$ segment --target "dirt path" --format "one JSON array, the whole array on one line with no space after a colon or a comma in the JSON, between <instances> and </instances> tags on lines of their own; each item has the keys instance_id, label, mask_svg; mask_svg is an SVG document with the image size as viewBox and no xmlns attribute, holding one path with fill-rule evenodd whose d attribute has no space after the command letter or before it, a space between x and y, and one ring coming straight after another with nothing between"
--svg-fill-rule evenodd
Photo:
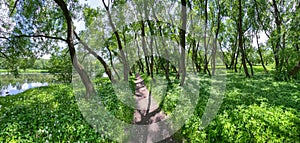
<instances>
[{"instance_id":1,"label":"dirt path","mask_svg":"<svg viewBox=\"0 0 300 143\"><path fill-rule=\"evenodd\" d=\"M161 139L166 138L165 140L159 142L174 142L168 131L167 126L159 124L153 125L153 123L157 123L162 120L166 119L167 115L162 112L159 107L159 103L157 103L151 95L151 91L148 90L142 78L139 74L136 74L136 80L135 82L136 86L135 91L135 95L136 109L135 109L133 122L134 124L143 125L150 125L151 123L151 126L147 126L147 130L146 128L142 129L139 129L138 133L140 134L136 135L135 134L135 139L132 140L132 142L154 142Z\"/></svg>"}]
</instances>

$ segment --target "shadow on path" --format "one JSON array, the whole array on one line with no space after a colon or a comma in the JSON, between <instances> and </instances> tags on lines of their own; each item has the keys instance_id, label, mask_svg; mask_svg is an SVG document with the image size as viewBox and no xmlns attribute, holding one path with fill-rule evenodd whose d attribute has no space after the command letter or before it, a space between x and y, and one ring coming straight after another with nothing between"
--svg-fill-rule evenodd
<instances>
[{"instance_id":1,"label":"shadow on path","mask_svg":"<svg viewBox=\"0 0 300 143\"><path fill-rule=\"evenodd\" d=\"M167 117L167 115L162 111L160 106L159 105L152 96L151 94L151 90L149 91L146 86L143 79L142 78L139 74L136 74L135 87L135 97L136 107L135 107L133 123L137 125L133 132L135 133L130 142L134 143L141 142L150 142L176 142L170 134L170 127L167 122L163 122Z\"/></svg>"}]
</instances>

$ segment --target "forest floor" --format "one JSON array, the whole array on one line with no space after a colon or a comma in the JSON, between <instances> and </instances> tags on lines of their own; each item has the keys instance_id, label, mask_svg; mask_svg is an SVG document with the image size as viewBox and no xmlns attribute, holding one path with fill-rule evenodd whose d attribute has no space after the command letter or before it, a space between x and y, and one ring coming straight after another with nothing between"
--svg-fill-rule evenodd
<instances>
[{"instance_id":1,"label":"forest floor","mask_svg":"<svg viewBox=\"0 0 300 143\"><path fill-rule=\"evenodd\" d=\"M216 116L206 128L201 129L202 117L210 95L210 78L204 75L203 80L199 85L200 91L198 104L192 116L176 134L176 138L182 138L188 142L299 142L300 138L300 83L297 81L284 82L286 81L275 81L270 75L257 73L255 76L249 79L245 78L243 74L233 73L228 73L226 80L226 89L223 102ZM104 134L100 134L92 127L89 124L83 116L78 106L77 101L74 95L74 90L72 86L59 84L31 89L17 95L5 97L0 97L0 142L73 142L113 142L105 134L112 134L109 132L103 132ZM122 120L127 123L132 123L134 118L134 109L130 108L120 101L113 88L110 82L107 78L102 78L95 81L98 93L106 107L115 117ZM179 84L179 81L173 81L169 87L162 109L168 117L177 105ZM160 102L154 93L155 89L148 86L151 79L144 75L140 75L147 86L147 89L153 93L153 97L159 104ZM133 90L135 90L135 84L133 81ZM137 78L131 77L132 81ZM157 85L162 82L156 82Z\"/></svg>"}]
</instances>

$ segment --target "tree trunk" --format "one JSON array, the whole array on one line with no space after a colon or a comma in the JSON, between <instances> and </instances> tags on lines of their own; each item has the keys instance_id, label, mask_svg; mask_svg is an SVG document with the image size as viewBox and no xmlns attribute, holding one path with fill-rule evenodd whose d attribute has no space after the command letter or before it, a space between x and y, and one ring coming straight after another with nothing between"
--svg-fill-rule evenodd
<instances>
[{"instance_id":1,"label":"tree trunk","mask_svg":"<svg viewBox=\"0 0 300 143\"><path fill-rule=\"evenodd\" d=\"M230 69L234 70L232 69L236 69L236 68L235 64L236 66L235 62L236 64L235 60L238 59L236 57L236 53L238 56L238 51L237 44L238 38L237 40L238 35L236 35L235 38L234 49L233 47L232 54L231 58Z\"/></svg>"},{"instance_id":2,"label":"tree trunk","mask_svg":"<svg viewBox=\"0 0 300 143\"><path fill-rule=\"evenodd\" d=\"M262 54L262 51L259 43L258 40L257 30L256 32L256 40L258 48L258 52L260 57L261 63L263 67L265 72L268 73L268 71L266 67L265 66Z\"/></svg>"},{"instance_id":3,"label":"tree trunk","mask_svg":"<svg viewBox=\"0 0 300 143\"><path fill-rule=\"evenodd\" d=\"M112 20L111 15L109 10L109 6L106 5L104 1L105 0L102 0L102 2L106 10L108 17L110 25L116 37L119 51L120 51L121 58L123 63L123 67L124 81L128 81L129 69L130 69L126 58L125 53L124 53L122 44L121 39L117 30L116 29L116 28Z\"/></svg>"},{"instance_id":4,"label":"tree trunk","mask_svg":"<svg viewBox=\"0 0 300 143\"><path fill-rule=\"evenodd\" d=\"M239 48L236 48L237 52L236 53L234 67L234 69L236 73L238 72L237 69L238 59L240 51Z\"/></svg>"},{"instance_id":5,"label":"tree trunk","mask_svg":"<svg viewBox=\"0 0 300 143\"><path fill-rule=\"evenodd\" d=\"M207 41L207 32L208 16L207 8L208 6L208 0L205 0L205 18L204 33L204 51L205 49L204 53L205 51L204 58L204 72L206 75L207 71L210 76L210 70L209 72L208 65L209 63L207 57L208 51L207 44L208 46Z\"/></svg>"},{"instance_id":6,"label":"tree trunk","mask_svg":"<svg viewBox=\"0 0 300 143\"><path fill-rule=\"evenodd\" d=\"M246 57L246 60L250 67L251 72L251 76L254 76L253 66L250 60Z\"/></svg>"},{"instance_id":7,"label":"tree trunk","mask_svg":"<svg viewBox=\"0 0 300 143\"><path fill-rule=\"evenodd\" d=\"M186 0L181 0L181 21L182 23L180 31L180 36L181 58L181 62L180 66L181 70L181 75L182 73L181 78L180 85L183 86L185 80L186 74L185 56L185 47L186 43L185 39L186 40L185 36L186 32L186 23L187 19L186 6Z\"/></svg>"},{"instance_id":8,"label":"tree trunk","mask_svg":"<svg viewBox=\"0 0 300 143\"><path fill-rule=\"evenodd\" d=\"M94 51L84 42L82 41L78 35L74 32L74 34L76 38L84 47L84 49L85 49L95 57L96 57L98 61L102 64L105 70L105 72L108 76L111 81L114 82L115 82L115 80L113 76L109 67L102 57L101 57Z\"/></svg>"},{"instance_id":9,"label":"tree trunk","mask_svg":"<svg viewBox=\"0 0 300 143\"><path fill-rule=\"evenodd\" d=\"M218 44L217 45L218 41L218 36L220 27L221 19L221 8L219 2L219 0L217 1L218 13L217 19L218 19L217 23L217 27L215 35L214 44L212 54L212 75L215 75L215 71L216 65L215 66L216 62L216 52Z\"/></svg>"},{"instance_id":10,"label":"tree trunk","mask_svg":"<svg viewBox=\"0 0 300 143\"><path fill-rule=\"evenodd\" d=\"M196 75L197 61L196 60L197 56L195 55L197 55L196 50L196 41L194 38L192 46L192 65L193 71ZM196 69L195 67L196 65Z\"/></svg>"},{"instance_id":11,"label":"tree trunk","mask_svg":"<svg viewBox=\"0 0 300 143\"><path fill-rule=\"evenodd\" d=\"M201 65L202 59L201 61L202 58L200 53L199 55L200 57L200 61L198 61L198 56L199 42L198 42L196 46L196 50L193 52L195 52L194 57L195 55L194 60L195 58L195 64L197 72L200 72L201 70Z\"/></svg>"},{"instance_id":12,"label":"tree trunk","mask_svg":"<svg viewBox=\"0 0 300 143\"><path fill-rule=\"evenodd\" d=\"M96 92L93 85L86 72L78 61L76 54L76 52L73 39L73 25L71 16L66 4L63 0L54 0L58 5L61 9L66 20L67 24L67 42L71 58L72 64L76 71L78 72L81 79L85 87L86 91L86 98L88 98L96 94Z\"/></svg>"},{"instance_id":13,"label":"tree trunk","mask_svg":"<svg viewBox=\"0 0 300 143\"><path fill-rule=\"evenodd\" d=\"M118 78L118 80L122 80L121 79L117 71L116 70L114 65L113 62L111 50L110 51L109 47L106 47L109 52L110 59L110 63L113 69L113 71L114 71Z\"/></svg>"},{"instance_id":14,"label":"tree trunk","mask_svg":"<svg viewBox=\"0 0 300 143\"><path fill-rule=\"evenodd\" d=\"M153 39L155 35L154 34L153 27L152 29L151 23L149 19L150 19L149 14L148 5L148 1L144 1L144 6L145 16L147 19L146 21L150 30L151 37L150 42L150 53L151 51L150 55L151 53L150 58L150 74L152 79L154 78L153 75L154 62L153 49L153 43L154 39Z\"/></svg>"},{"instance_id":15,"label":"tree trunk","mask_svg":"<svg viewBox=\"0 0 300 143\"><path fill-rule=\"evenodd\" d=\"M242 10L242 0L239 0L239 22L238 26L239 38L239 48L241 52L242 58L242 63L244 70L245 75L247 78L250 77L249 72L248 74L248 69L246 63L246 56L243 46L243 33L242 24L243 20L241 19L243 19Z\"/></svg>"},{"instance_id":16,"label":"tree trunk","mask_svg":"<svg viewBox=\"0 0 300 143\"><path fill-rule=\"evenodd\" d=\"M230 68L227 62L228 60L227 56L226 55L222 49L221 41L220 43L219 41L220 50L222 53L222 60L226 67L226 69L230 69Z\"/></svg>"},{"instance_id":17,"label":"tree trunk","mask_svg":"<svg viewBox=\"0 0 300 143\"><path fill-rule=\"evenodd\" d=\"M145 34L145 25L143 19L141 22L141 29L142 43L142 47L144 54L145 61L147 73L148 76L150 76L149 59L148 61L148 51L146 47Z\"/></svg>"},{"instance_id":18,"label":"tree trunk","mask_svg":"<svg viewBox=\"0 0 300 143\"><path fill-rule=\"evenodd\" d=\"M135 39L138 56L139 61L138 59L138 61L139 71L143 73L144 73L144 68L140 55L140 51L138 42L137 38L137 34L135 34Z\"/></svg>"},{"instance_id":19,"label":"tree trunk","mask_svg":"<svg viewBox=\"0 0 300 143\"><path fill-rule=\"evenodd\" d=\"M278 36L277 40L276 38L275 48L273 49L275 62L275 66L277 71L280 72L281 72L280 59L279 59L280 43L280 36ZM274 9L274 13L275 21L277 27L277 31L276 36L281 34L281 24L282 24L281 22L280 15L276 2L276 0L272 0L272 4Z\"/></svg>"}]
</instances>

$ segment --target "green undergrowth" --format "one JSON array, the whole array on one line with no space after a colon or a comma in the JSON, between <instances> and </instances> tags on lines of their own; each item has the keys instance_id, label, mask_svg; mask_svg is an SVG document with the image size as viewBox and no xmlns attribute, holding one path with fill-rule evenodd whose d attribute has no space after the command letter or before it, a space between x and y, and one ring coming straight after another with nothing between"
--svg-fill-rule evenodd
<instances>
[{"instance_id":1,"label":"green undergrowth","mask_svg":"<svg viewBox=\"0 0 300 143\"><path fill-rule=\"evenodd\" d=\"M14 96L2 97L0 99L0 142L75 142L79 141L82 142L112 142L109 140L104 138L98 133L86 122L78 108L71 87L66 85L52 85L48 87L42 87L28 90L20 94Z\"/></svg>"},{"instance_id":2,"label":"green undergrowth","mask_svg":"<svg viewBox=\"0 0 300 143\"><path fill-rule=\"evenodd\" d=\"M197 105L190 119L186 121L183 127L176 133L176 137L189 142L299 142L300 138L300 91L299 93L300 85L298 81L286 82L280 82L276 81L270 76L266 74L259 74L247 80L242 74L228 73L226 79L226 87L225 94L220 107L217 111L217 115L212 118L208 126L203 127L205 121L202 117L209 102L216 103L215 99L210 99L211 95L211 80L209 76L200 75L201 79L198 85L200 90L198 104L191 100L187 102ZM65 85L52 85L50 86L31 89L14 96L0 97L0 142L78 142L112 142L106 136L100 134L86 121L79 109L71 86ZM133 119L133 109L121 101L120 97L124 97L128 94L123 94L115 93L116 89L106 77L95 81L98 95L104 103L105 107L112 115L126 123L131 123ZM179 82L173 78L171 82L165 86L158 80L154 81L149 77L142 75L148 88L152 91L153 97L159 102L165 99L162 109L166 114L171 116L175 109L179 104L181 99ZM134 77L130 77L129 88L117 87L129 93L133 93L135 88Z\"/></svg>"},{"instance_id":3,"label":"green undergrowth","mask_svg":"<svg viewBox=\"0 0 300 143\"><path fill-rule=\"evenodd\" d=\"M226 90L222 105L218 111L218 113L206 128L200 128L204 120L202 117L206 103L200 100L194 113L193 117L189 119L181 130L181 135L189 142L300 142L300 90L299 92L300 86L299 82L275 82L272 77L264 74L259 74L249 79L244 78L244 75L234 74L228 74L226 82ZM207 89L209 89L208 84L202 84L200 96L207 99L210 95Z\"/></svg>"}]
</instances>

